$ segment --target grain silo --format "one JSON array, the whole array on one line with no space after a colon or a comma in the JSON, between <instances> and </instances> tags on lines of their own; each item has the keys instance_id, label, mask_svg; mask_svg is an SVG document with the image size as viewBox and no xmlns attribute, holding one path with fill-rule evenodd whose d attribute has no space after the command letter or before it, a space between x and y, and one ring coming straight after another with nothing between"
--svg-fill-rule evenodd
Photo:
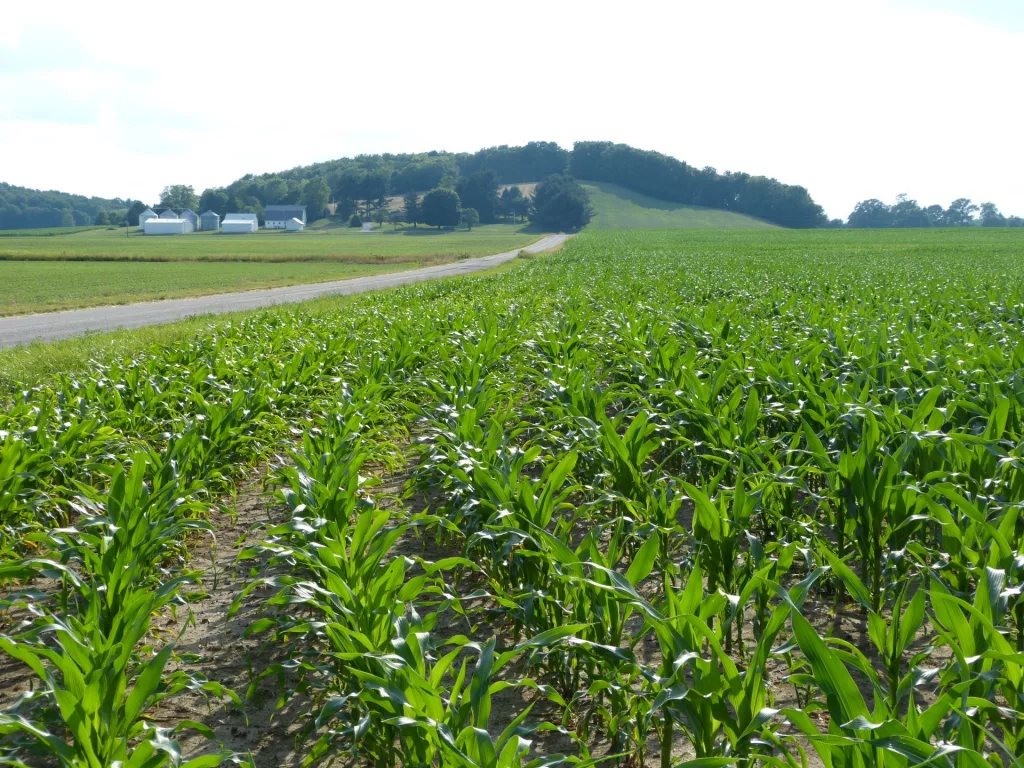
<instances>
[{"instance_id":1,"label":"grain silo","mask_svg":"<svg viewBox=\"0 0 1024 768\"><path fill-rule=\"evenodd\" d=\"M220 228L220 216L211 210L208 210L200 215L200 231L218 231Z\"/></svg>"}]
</instances>

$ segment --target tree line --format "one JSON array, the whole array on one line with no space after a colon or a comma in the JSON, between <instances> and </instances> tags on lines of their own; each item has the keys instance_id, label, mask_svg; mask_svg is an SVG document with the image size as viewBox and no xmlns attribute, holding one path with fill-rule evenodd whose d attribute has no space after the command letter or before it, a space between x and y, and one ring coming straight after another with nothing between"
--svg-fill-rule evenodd
<instances>
[{"instance_id":1,"label":"tree line","mask_svg":"<svg viewBox=\"0 0 1024 768\"><path fill-rule=\"evenodd\" d=\"M967 198L956 198L947 209L935 203L924 208L905 194L897 195L895 204L889 205L877 199L871 199L858 202L845 224L848 228L911 228L979 226L990 227L1024 227L1024 218L1017 216L1004 216L993 202L987 202L977 205ZM836 228L844 226L842 220L834 219L829 224Z\"/></svg>"},{"instance_id":2,"label":"tree line","mask_svg":"<svg viewBox=\"0 0 1024 768\"><path fill-rule=\"evenodd\" d=\"M515 207L518 219L530 217L531 203L524 198L517 202L499 200L498 188L555 177L564 180L549 187L560 192L549 201L533 202L534 218L553 206L563 206L562 228L572 229L590 208L584 192L572 179L614 183L636 192L679 203L738 212L791 228L829 227L982 226L1022 226L1019 216L1003 216L991 202L978 206L963 198L945 208L935 205L924 208L902 195L892 206L875 199L860 202L845 223L838 219L829 220L804 187L741 172L720 173L713 167L698 168L666 155L609 142L582 141L567 150L552 142L537 141L521 146L500 145L469 153L434 151L423 153L359 155L261 175L248 174L226 186L208 189L199 195L187 184L165 187L158 206L214 211L222 216L234 212L256 213L261 218L267 204L305 204L310 221L330 214L344 221L392 221L389 199L427 190L449 190L459 197L459 210L473 210L484 225L509 216L509 206ZM55 192L42 192L0 184L0 229L106 224L137 225L139 213L147 207L139 201L91 198Z\"/></svg>"},{"instance_id":3,"label":"tree line","mask_svg":"<svg viewBox=\"0 0 1024 768\"><path fill-rule=\"evenodd\" d=\"M713 167L699 169L666 155L608 142L577 142L570 152L551 142L532 142L522 146L496 146L469 153L432 152L417 154L363 155L295 168L275 174L247 175L225 187L205 192L200 206L218 211L243 210L259 213L265 205L306 203L310 217L323 215L329 204L337 217L371 220L382 216L389 197L438 188L454 189L465 206L477 210L483 223L494 222L497 210L487 191L496 183L506 185L558 176L614 183L640 193L686 204L737 211L788 227L827 226L828 220L804 187L784 184L774 179L742 173L718 173Z\"/></svg>"},{"instance_id":4,"label":"tree line","mask_svg":"<svg viewBox=\"0 0 1024 768\"><path fill-rule=\"evenodd\" d=\"M121 223L132 201L119 199L108 199L69 194L57 191L41 191L0 182L0 230L85 226L99 222L104 224Z\"/></svg>"},{"instance_id":5,"label":"tree line","mask_svg":"<svg viewBox=\"0 0 1024 768\"><path fill-rule=\"evenodd\" d=\"M435 187L420 198L417 192L411 191L404 194L402 211L392 212L392 221L400 221L417 227L419 223L439 227L454 227L461 224L470 229L478 223L492 223L504 217L514 222L528 219L545 229L568 231L577 231L589 223L592 213L589 198L584 188L571 177L553 173L537 185L532 196L526 196L517 184L505 188L499 196L496 173L489 170L475 172L462 184ZM354 226L358 224L357 213L349 223Z\"/></svg>"}]
</instances>

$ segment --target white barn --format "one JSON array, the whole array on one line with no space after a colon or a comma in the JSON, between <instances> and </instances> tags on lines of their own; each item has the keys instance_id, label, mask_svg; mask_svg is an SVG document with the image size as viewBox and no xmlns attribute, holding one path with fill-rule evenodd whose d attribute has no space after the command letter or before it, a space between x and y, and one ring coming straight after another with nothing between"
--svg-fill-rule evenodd
<instances>
[{"instance_id":1,"label":"white barn","mask_svg":"<svg viewBox=\"0 0 1024 768\"><path fill-rule=\"evenodd\" d=\"M147 209L139 214L139 227L142 228L147 220L152 219L158 218L157 214L151 209Z\"/></svg>"},{"instance_id":2,"label":"white barn","mask_svg":"<svg viewBox=\"0 0 1024 768\"><path fill-rule=\"evenodd\" d=\"M264 211L264 225L266 229L286 229L289 221L294 218L299 220L304 226L306 223L306 205L267 205Z\"/></svg>"},{"instance_id":3,"label":"white barn","mask_svg":"<svg viewBox=\"0 0 1024 768\"><path fill-rule=\"evenodd\" d=\"M225 217L221 224L221 231L225 233L255 233L258 229L258 218L256 214L246 213L229 213Z\"/></svg>"},{"instance_id":4,"label":"white barn","mask_svg":"<svg viewBox=\"0 0 1024 768\"><path fill-rule=\"evenodd\" d=\"M160 217L154 217L145 221L143 229L145 235L169 235L184 234L191 231L191 225L186 219L172 219Z\"/></svg>"},{"instance_id":5,"label":"white barn","mask_svg":"<svg viewBox=\"0 0 1024 768\"><path fill-rule=\"evenodd\" d=\"M299 231L303 230L305 226L304 222L297 218L292 218L286 222L285 228L289 231Z\"/></svg>"}]
</instances>

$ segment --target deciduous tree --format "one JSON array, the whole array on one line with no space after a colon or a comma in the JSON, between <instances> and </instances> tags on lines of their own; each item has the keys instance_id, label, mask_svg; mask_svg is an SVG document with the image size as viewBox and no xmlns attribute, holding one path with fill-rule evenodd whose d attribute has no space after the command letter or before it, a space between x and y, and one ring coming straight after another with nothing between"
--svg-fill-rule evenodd
<instances>
[{"instance_id":1,"label":"deciduous tree","mask_svg":"<svg viewBox=\"0 0 1024 768\"><path fill-rule=\"evenodd\" d=\"M889 206L877 199L869 199L857 203L854 210L848 218L848 226L852 228L887 228L892 226L892 212Z\"/></svg>"},{"instance_id":2,"label":"deciduous tree","mask_svg":"<svg viewBox=\"0 0 1024 768\"><path fill-rule=\"evenodd\" d=\"M424 195L422 202L422 219L427 226L446 227L455 227L460 223L461 215L461 202L458 194L452 189L438 187Z\"/></svg>"},{"instance_id":3,"label":"deciduous tree","mask_svg":"<svg viewBox=\"0 0 1024 768\"><path fill-rule=\"evenodd\" d=\"M580 229L590 222L592 215L592 210L587 192L572 177L560 175L551 175L536 187L533 198L533 209L530 219L547 229L575 231Z\"/></svg>"},{"instance_id":4,"label":"deciduous tree","mask_svg":"<svg viewBox=\"0 0 1024 768\"><path fill-rule=\"evenodd\" d=\"M330 187L325 178L321 176L314 179L309 179L304 183L302 191L302 202L307 206L307 217L310 222L319 219L326 215L331 192Z\"/></svg>"},{"instance_id":5,"label":"deciduous tree","mask_svg":"<svg viewBox=\"0 0 1024 768\"><path fill-rule=\"evenodd\" d=\"M981 204L980 209L980 222L982 226L989 227L1002 227L1006 225L1006 219L999 211L995 204L991 202L986 202Z\"/></svg>"},{"instance_id":6,"label":"deciduous tree","mask_svg":"<svg viewBox=\"0 0 1024 768\"><path fill-rule=\"evenodd\" d=\"M160 201L160 206L177 210L189 208L193 210L199 206L199 198L191 185L178 184L176 185L165 186L161 194Z\"/></svg>"},{"instance_id":7,"label":"deciduous tree","mask_svg":"<svg viewBox=\"0 0 1024 768\"><path fill-rule=\"evenodd\" d=\"M973 221L974 214L978 212L978 206L974 204L967 198L958 198L952 202L945 214L946 225L955 227L964 226L969 226Z\"/></svg>"},{"instance_id":8,"label":"deciduous tree","mask_svg":"<svg viewBox=\"0 0 1024 768\"><path fill-rule=\"evenodd\" d=\"M128 209L126 216L128 225L131 226L139 226L139 215L148 208L146 205L140 201L134 201Z\"/></svg>"}]
</instances>

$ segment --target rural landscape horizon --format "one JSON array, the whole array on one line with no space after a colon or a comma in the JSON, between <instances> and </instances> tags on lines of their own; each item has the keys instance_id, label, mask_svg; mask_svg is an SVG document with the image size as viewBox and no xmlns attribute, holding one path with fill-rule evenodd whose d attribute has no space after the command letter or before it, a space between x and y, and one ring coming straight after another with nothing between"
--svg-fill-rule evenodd
<instances>
[{"instance_id":1,"label":"rural landscape horizon","mask_svg":"<svg viewBox=\"0 0 1024 768\"><path fill-rule=\"evenodd\" d=\"M1020 141L1024 7L1013 0L863 0L641 4L405 2L384 6L178 3L164 6L55 4L4 8L0 47L0 764L28 768L365 768L1024 768L1024 188Z\"/></svg>"}]
</instances>

